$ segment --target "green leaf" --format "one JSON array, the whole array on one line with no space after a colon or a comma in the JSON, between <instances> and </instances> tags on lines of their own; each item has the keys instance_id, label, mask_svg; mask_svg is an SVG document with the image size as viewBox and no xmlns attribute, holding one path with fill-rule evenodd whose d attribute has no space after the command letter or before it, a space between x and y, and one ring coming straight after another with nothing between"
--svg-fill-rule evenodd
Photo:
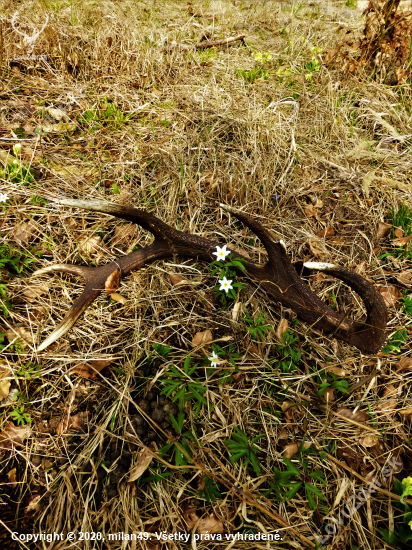
<instances>
[{"instance_id":1,"label":"green leaf","mask_svg":"<svg viewBox=\"0 0 412 550\"><path fill-rule=\"evenodd\" d=\"M233 439L239 444L243 445L245 447L249 447L249 442L246 436L243 433L243 436L239 434L234 433L233 435Z\"/></svg>"},{"instance_id":2,"label":"green leaf","mask_svg":"<svg viewBox=\"0 0 412 550\"><path fill-rule=\"evenodd\" d=\"M283 457L283 462L285 463L288 468L288 474L289 472L292 473L294 475L300 476L300 473L296 466L294 465L290 459L284 458Z\"/></svg>"},{"instance_id":3,"label":"green leaf","mask_svg":"<svg viewBox=\"0 0 412 550\"><path fill-rule=\"evenodd\" d=\"M204 404L207 405L207 401L203 396L198 393L197 389L195 389L192 385L190 388L193 394L198 400L199 401ZM202 387L202 391L204 392L205 390L206 389Z\"/></svg>"},{"instance_id":4,"label":"green leaf","mask_svg":"<svg viewBox=\"0 0 412 550\"><path fill-rule=\"evenodd\" d=\"M233 463L235 462L244 456L248 454L249 451L244 449L244 450L241 451L237 453L232 455L229 460L230 460L231 463Z\"/></svg>"},{"instance_id":5,"label":"green leaf","mask_svg":"<svg viewBox=\"0 0 412 550\"><path fill-rule=\"evenodd\" d=\"M175 429L178 433L180 433L184 423L184 414L181 410L180 412L179 410L177 422L173 414L170 414L169 416L172 423Z\"/></svg>"},{"instance_id":6,"label":"green leaf","mask_svg":"<svg viewBox=\"0 0 412 550\"><path fill-rule=\"evenodd\" d=\"M257 476L258 475L259 477L260 473L261 467L256 455L255 454L253 451L250 454L250 460L252 464L254 470Z\"/></svg>"},{"instance_id":7,"label":"green leaf","mask_svg":"<svg viewBox=\"0 0 412 550\"><path fill-rule=\"evenodd\" d=\"M302 482L297 482L292 484L291 483L292 487L289 491L285 493L285 500L289 500L293 498L294 496L298 491L302 485Z\"/></svg>"},{"instance_id":8,"label":"green leaf","mask_svg":"<svg viewBox=\"0 0 412 550\"><path fill-rule=\"evenodd\" d=\"M294 474L290 474L283 478L278 481L279 486L284 487L289 487L295 483L295 482L290 481L290 477L294 476Z\"/></svg>"},{"instance_id":9,"label":"green leaf","mask_svg":"<svg viewBox=\"0 0 412 550\"><path fill-rule=\"evenodd\" d=\"M173 397L173 402L174 402L178 400L179 401L179 405L178 405L181 410L183 409L185 401L185 386L183 386L176 394L174 398Z\"/></svg>"},{"instance_id":10,"label":"green leaf","mask_svg":"<svg viewBox=\"0 0 412 550\"><path fill-rule=\"evenodd\" d=\"M232 265L235 267L239 268L244 271L246 271L246 269L244 265L239 261L235 260L231 262L231 266Z\"/></svg>"},{"instance_id":11,"label":"green leaf","mask_svg":"<svg viewBox=\"0 0 412 550\"><path fill-rule=\"evenodd\" d=\"M348 393L349 382L345 380L338 380L340 381L335 381L333 384L337 389L343 393Z\"/></svg>"},{"instance_id":12,"label":"green leaf","mask_svg":"<svg viewBox=\"0 0 412 550\"><path fill-rule=\"evenodd\" d=\"M325 496L324 496L318 488L309 483L305 483L305 488L307 493L309 492L314 494L320 498L324 500L326 500Z\"/></svg>"},{"instance_id":13,"label":"green leaf","mask_svg":"<svg viewBox=\"0 0 412 550\"><path fill-rule=\"evenodd\" d=\"M191 355L187 356L184 362L184 369L185 373L187 373L189 368L190 368L191 360Z\"/></svg>"},{"instance_id":14,"label":"green leaf","mask_svg":"<svg viewBox=\"0 0 412 550\"><path fill-rule=\"evenodd\" d=\"M316 509L316 502L313 496L310 492L306 492L307 495L309 506L312 510ZM306 487L306 484L305 485Z\"/></svg>"},{"instance_id":15,"label":"green leaf","mask_svg":"<svg viewBox=\"0 0 412 550\"><path fill-rule=\"evenodd\" d=\"M406 543L412 540L412 530L409 526L407 527L403 525L401 525L399 529L398 535L401 542Z\"/></svg>"},{"instance_id":16,"label":"green leaf","mask_svg":"<svg viewBox=\"0 0 412 550\"><path fill-rule=\"evenodd\" d=\"M165 357L170 353L172 348L169 346L164 345L159 343L155 343L154 345L154 349L157 353L163 357Z\"/></svg>"},{"instance_id":17,"label":"green leaf","mask_svg":"<svg viewBox=\"0 0 412 550\"><path fill-rule=\"evenodd\" d=\"M326 484L326 480L324 479L324 475L320 470L316 470L309 474L309 477L316 479L321 482Z\"/></svg>"},{"instance_id":18,"label":"green leaf","mask_svg":"<svg viewBox=\"0 0 412 550\"><path fill-rule=\"evenodd\" d=\"M228 448L233 452L234 451L239 451L245 449L245 445L242 443L230 441L227 444ZM248 447L247 448L248 450Z\"/></svg>"}]
</instances>

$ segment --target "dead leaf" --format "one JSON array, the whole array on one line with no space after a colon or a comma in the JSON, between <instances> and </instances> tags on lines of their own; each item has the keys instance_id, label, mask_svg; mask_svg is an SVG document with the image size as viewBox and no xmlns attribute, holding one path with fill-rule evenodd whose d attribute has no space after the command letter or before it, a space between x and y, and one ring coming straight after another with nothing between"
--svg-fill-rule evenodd
<instances>
[{"instance_id":1,"label":"dead leaf","mask_svg":"<svg viewBox=\"0 0 412 550\"><path fill-rule=\"evenodd\" d=\"M23 294L27 300L27 301L32 303L36 301L42 296L46 294L49 290L49 284L45 283L41 285L33 285L29 286L23 290Z\"/></svg>"},{"instance_id":2,"label":"dead leaf","mask_svg":"<svg viewBox=\"0 0 412 550\"><path fill-rule=\"evenodd\" d=\"M23 245L27 244L38 230L37 225L31 220L27 222L23 222L16 227L14 231L14 237L19 244Z\"/></svg>"},{"instance_id":3,"label":"dead leaf","mask_svg":"<svg viewBox=\"0 0 412 550\"><path fill-rule=\"evenodd\" d=\"M197 514L197 509L195 508L189 508L185 510L183 515L187 528L188 531L191 531L195 525L196 525L200 518Z\"/></svg>"},{"instance_id":4,"label":"dead leaf","mask_svg":"<svg viewBox=\"0 0 412 550\"><path fill-rule=\"evenodd\" d=\"M372 447L379 443L379 440L376 435L370 434L368 434L360 439L359 444L367 448Z\"/></svg>"},{"instance_id":5,"label":"dead leaf","mask_svg":"<svg viewBox=\"0 0 412 550\"><path fill-rule=\"evenodd\" d=\"M412 357L402 357L398 363L397 364L397 372L407 371L412 370Z\"/></svg>"},{"instance_id":6,"label":"dead leaf","mask_svg":"<svg viewBox=\"0 0 412 550\"><path fill-rule=\"evenodd\" d=\"M333 228L329 226L327 226L316 234L317 237L324 238L329 237L334 235L335 233Z\"/></svg>"},{"instance_id":7,"label":"dead leaf","mask_svg":"<svg viewBox=\"0 0 412 550\"><path fill-rule=\"evenodd\" d=\"M9 342L18 339L23 340L22 344L25 348L25 343L34 344L34 338L31 332L23 327L12 327L5 332L6 336Z\"/></svg>"},{"instance_id":8,"label":"dead leaf","mask_svg":"<svg viewBox=\"0 0 412 550\"><path fill-rule=\"evenodd\" d=\"M290 401L286 400L282 402L281 408L284 414L285 419L287 424L292 424L293 422L293 413L292 411L294 403Z\"/></svg>"},{"instance_id":9,"label":"dead leaf","mask_svg":"<svg viewBox=\"0 0 412 550\"><path fill-rule=\"evenodd\" d=\"M110 296L111 299L124 305L126 304L128 300L124 297L121 295L117 293L111 293Z\"/></svg>"},{"instance_id":10,"label":"dead leaf","mask_svg":"<svg viewBox=\"0 0 412 550\"><path fill-rule=\"evenodd\" d=\"M382 394L382 398L386 398L390 396L394 396L399 394L399 389L401 388L397 388L392 384L390 383L386 385Z\"/></svg>"},{"instance_id":11,"label":"dead leaf","mask_svg":"<svg viewBox=\"0 0 412 550\"><path fill-rule=\"evenodd\" d=\"M21 445L25 439L29 437L31 433L31 428L29 424L22 426L15 426L11 421L7 421L5 425L5 429L0 433L0 449L12 449L13 445Z\"/></svg>"},{"instance_id":12,"label":"dead leaf","mask_svg":"<svg viewBox=\"0 0 412 550\"><path fill-rule=\"evenodd\" d=\"M288 439L288 433L286 428L282 428L278 435L278 439L277 442L279 446L283 447L287 445Z\"/></svg>"},{"instance_id":13,"label":"dead leaf","mask_svg":"<svg viewBox=\"0 0 412 550\"><path fill-rule=\"evenodd\" d=\"M378 238L382 238L386 237L389 233L392 227L392 224L384 223L386 222L379 221L377 232L377 236Z\"/></svg>"},{"instance_id":14,"label":"dead leaf","mask_svg":"<svg viewBox=\"0 0 412 550\"><path fill-rule=\"evenodd\" d=\"M327 279L327 277L324 273L320 272L313 277L313 281L317 284L321 283L324 279Z\"/></svg>"},{"instance_id":15,"label":"dead leaf","mask_svg":"<svg viewBox=\"0 0 412 550\"><path fill-rule=\"evenodd\" d=\"M395 239L391 239L391 243L394 245L402 247L403 246L404 246L412 240L412 236L407 236L409 237L403 237Z\"/></svg>"},{"instance_id":16,"label":"dead leaf","mask_svg":"<svg viewBox=\"0 0 412 550\"><path fill-rule=\"evenodd\" d=\"M208 533L223 533L224 530L223 523L214 516L214 514L211 514L200 520L197 530L200 536L205 535Z\"/></svg>"},{"instance_id":17,"label":"dead leaf","mask_svg":"<svg viewBox=\"0 0 412 550\"><path fill-rule=\"evenodd\" d=\"M363 423L369 420L370 420L370 415L360 410L355 411L355 410L344 408L338 408L335 412L336 412L336 414L355 422L359 423Z\"/></svg>"},{"instance_id":18,"label":"dead leaf","mask_svg":"<svg viewBox=\"0 0 412 550\"><path fill-rule=\"evenodd\" d=\"M285 418L286 424L290 425L294 432L298 432L299 428L298 426L302 423L302 418L303 414L301 406L295 403L286 400L282 403L281 408L283 412Z\"/></svg>"},{"instance_id":19,"label":"dead leaf","mask_svg":"<svg viewBox=\"0 0 412 550\"><path fill-rule=\"evenodd\" d=\"M282 341L282 334L286 332L288 329L288 320L284 318L281 318L278 324L276 331L276 335L279 340Z\"/></svg>"},{"instance_id":20,"label":"dead leaf","mask_svg":"<svg viewBox=\"0 0 412 550\"><path fill-rule=\"evenodd\" d=\"M69 417L62 421L60 421L56 429L56 435L60 435L64 433L69 430L81 430L84 426L87 420L90 413L89 411L85 411Z\"/></svg>"},{"instance_id":21,"label":"dead leaf","mask_svg":"<svg viewBox=\"0 0 412 550\"><path fill-rule=\"evenodd\" d=\"M143 449L141 453L133 467L129 473L129 478L127 482L128 485L132 485L146 470L150 464L153 458L153 453L146 449Z\"/></svg>"},{"instance_id":22,"label":"dead leaf","mask_svg":"<svg viewBox=\"0 0 412 550\"><path fill-rule=\"evenodd\" d=\"M304 205L304 210L307 217L310 217L317 216L317 213L311 203Z\"/></svg>"},{"instance_id":23,"label":"dead leaf","mask_svg":"<svg viewBox=\"0 0 412 550\"><path fill-rule=\"evenodd\" d=\"M301 443L290 443L284 446L283 447L284 451L283 454L284 458L292 458L299 450L301 446ZM307 449L313 444L305 440L304 445L304 449Z\"/></svg>"},{"instance_id":24,"label":"dead leaf","mask_svg":"<svg viewBox=\"0 0 412 550\"><path fill-rule=\"evenodd\" d=\"M394 385L390 383L386 385L382 394L382 397L385 401L377 406L376 409L382 412L389 412L396 409L398 403L398 399L386 399L389 397L394 396L394 397L398 396L400 392L400 388L396 388Z\"/></svg>"},{"instance_id":25,"label":"dead leaf","mask_svg":"<svg viewBox=\"0 0 412 550\"><path fill-rule=\"evenodd\" d=\"M116 246L130 243L136 231L136 226L133 224L128 224L124 225L116 226L113 239L111 242L111 246Z\"/></svg>"},{"instance_id":26,"label":"dead leaf","mask_svg":"<svg viewBox=\"0 0 412 550\"><path fill-rule=\"evenodd\" d=\"M342 368L337 366L328 366L326 370L329 372L330 372L337 375L337 376L342 377L347 376L349 373Z\"/></svg>"},{"instance_id":27,"label":"dead leaf","mask_svg":"<svg viewBox=\"0 0 412 550\"><path fill-rule=\"evenodd\" d=\"M11 384L13 371L12 370L5 361L1 361L0 366L0 400L5 399L8 397L10 390L10 386Z\"/></svg>"},{"instance_id":28,"label":"dead leaf","mask_svg":"<svg viewBox=\"0 0 412 550\"><path fill-rule=\"evenodd\" d=\"M15 488L17 485L17 479L16 472L17 472L16 468L13 468L13 469L9 471L7 475L10 483L13 488Z\"/></svg>"},{"instance_id":29,"label":"dead leaf","mask_svg":"<svg viewBox=\"0 0 412 550\"><path fill-rule=\"evenodd\" d=\"M357 273L362 275L365 273L366 269L366 263L367 262L363 261L356 266L355 271Z\"/></svg>"},{"instance_id":30,"label":"dead leaf","mask_svg":"<svg viewBox=\"0 0 412 550\"><path fill-rule=\"evenodd\" d=\"M335 238L330 239L329 243L338 246L342 246L347 247L348 245L342 239L338 237L333 237Z\"/></svg>"},{"instance_id":31,"label":"dead leaf","mask_svg":"<svg viewBox=\"0 0 412 550\"><path fill-rule=\"evenodd\" d=\"M106 360L94 360L89 364L80 364L74 368L70 371L71 373L78 374L86 378L90 379L95 380L99 378L97 374L101 372L105 367L111 364L114 360Z\"/></svg>"},{"instance_id":32,"label":"dead leaf","mask_svg":"<svg viewBox=\"0 0 412 550\"><path fill-rule=\"evenodd\" d=\"M322 261L326 261L328 257L328 253L326 249L325 244L321 241L317 239L311 238L313 239L309 239L308 244L311 252L315 257L316 258Z\"/></svg>"},{"instance_id":33,"label":"dead leaf","mask_svg":"<svg viewBox=\"0 0 412 550\"><path fill-rule=\"evenodd\" d=\"M120 282L121 276L120 271L117 267L117 269L109 275L105 282L105 288L106 292L108 295L118 290L120 286Z\"/></svg>"},{"instance_id":34,"label":"dead leaf","mask_svg":"<svg viewBox=\"0 0 412 550\"><path fill-rule=\"evenodd\" d=\"M182 277L181 275L177 274L169 274L170 281L171 281L174 286L181 286L189 283L191 282L187 280Z\"/></svg>"},{"instance_id":35,"label":"dead leaf","mask_svg":"<svg viewBox=\"0 0 412 550\"><path fill-rule=\"evenodd\" d=\"M412 407L408 407L410 408L399 409L401 410L397 411L399 414L406 415L412 414Z\"/></svg>"},{"instance_id":36,"label":"dead leaf","mask_svg":"<svg viewBox=\"0 0 412 550\"><path fill-rule=\"evenodd\" d=\"M392 465L391 466L391 473L393 474L397 474L401 472L404 468L403 458L399 455L402 451L402 449L397 448L399 449L393 450L393 456L392 460L387 461L390 457L386 456L382 456L380 457L382 458L377 460L382 464L387 462ZM382 454L382 450L381 453L379 454Z\"/></svg>"},{"instance_id":37,"label":"dead leaf","mask_svg":"<svg viewBox=\"0 0 412 550\"><path fill-rule=\"evenodd\" d=\"M360 462L358 454L351 446L352 443L350 441L341 439L337 441L337 446L336 450L337 454L337 458L343 458L347 463L350 467L357 471Z\"/></svg>"},{"instance_id":38,"label":"dead leaf","mask_svg":"<svg viewBox=\"0 0 412 550\"><path fill-rule=\"evenodd\" d=\"M397 227L394 231L395 236L398 238L400 238L404 236L403 231L401 227Z\"/></svg>"},{"instance_id":39,"label":"dead leaf","mask_svg":"<svg viewBox=\"0 0 412 550\"><path fill-rule=\"evenodd\" d=\"M214 514L208 515L203 518L199 516L196 508L189 508L184 511L183 515L187 526L187 530L190 531L196 526L198 526L196 530L201 536L210 533L223 533L224 530L222 522L215 517Z\"/></svg>"},{"instance_id":40,"label":"dead leaf","mask_svg":"<svg viewBox=\"0 0 412 550\"><path fill-rule=\"evenodd\" d=\"M28 500L28 504L24 512L25 517L29 519L33 519L43 510L43 506L41 500L42 496L39 494L34 494L30 496Z\"/></svg>"},{"instance_id":41,"label":"dead leaf","mask_svg":"<svg viewBox=\"0 0 412 550\"><path fill-rule=\"evenodd\" d=\"M411 288L412 286L412 272L410 271L403 271L396 276L397 281L401 284L407 287Z\"/></svg>"},{"instance_id":42,"label":"dead leaf","mask_svg":"<svg viewBox=\"0 0 412 550\"><path fill-rule=\"evenodd\" d=\"M88 255L95 253L100 250L100 246L102 242L102 238L96 235L90 237L83 240L79 243L79 251Z\"/></svg>"},{"instance_id":43,"label":"dead leaf","mask_svg":"<svg viewBox=\"0 0 412 550\"><path fill-rule=\"evenodd\" d=\"M380 287L379 291L384 300L387 307L395 307L397 301L401 298L402 298L402 294L400 290L398 288L391 286L387 286L389 287Z\"/></svg>"},{"instance_id":44,"label":"dead leaf","mask_svg":"<svg viewBox=\"0 0 412 550\"><path fill-rule=\"evenodd\" d=\"M192 341L192 346L195 347L202 345L204 345L214 340L213 339L212 333L209 329L205 330L206 331L196 333Z\"/></svg>"}]
</instances>

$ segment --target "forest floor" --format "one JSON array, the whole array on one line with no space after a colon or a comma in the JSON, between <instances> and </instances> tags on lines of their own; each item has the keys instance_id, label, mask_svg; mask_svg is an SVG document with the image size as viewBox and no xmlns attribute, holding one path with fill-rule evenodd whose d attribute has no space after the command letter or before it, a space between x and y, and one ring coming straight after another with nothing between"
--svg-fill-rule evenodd
<instances>
[{"instance_id":1,"label":"forest floor","mask_svg":"<svg viewBox=\"0 0 412 550\"><path fill-rule=\"evenodd\" d=\"M62 549L261 548L406 549L412 532L408 499L401 503L412 467L412 405L408 387L411 377L412 243L412 94L410 84L390 85L361 73L350 75L323 60L350 33L361 36L366 21L356 0L245 1L236 0L146 1L3 0L0 6L0 417L0 544L4 548ZM106 215L56 203L63 198L107 201L144 208L179 230L215 240L262 265L268 259L263 245L249 229L219 207L219 202L245 211L286 244L287 254L298 267L307 261L331 262L355 271L378 287L388 307L387 343L379 353L371 356L298 320L293 311L271 303L255 281L238 275L243 287L232 300L216 290L217 279L206 262L178 258L152 263L122 279L116 294L101 293L67 333L40 353L37 347L60 323L84 287L81 278L56 272L33 275L34 271L55 264L102 265L151 243L152 236L140 226ZM326 273L299 271L305 282L331 309L362 321L366 310L357 293ZM226 45L195 49L198 42L237 38ZM43 535L35 541L25 534Z\"/></svg>"}]
</instances>

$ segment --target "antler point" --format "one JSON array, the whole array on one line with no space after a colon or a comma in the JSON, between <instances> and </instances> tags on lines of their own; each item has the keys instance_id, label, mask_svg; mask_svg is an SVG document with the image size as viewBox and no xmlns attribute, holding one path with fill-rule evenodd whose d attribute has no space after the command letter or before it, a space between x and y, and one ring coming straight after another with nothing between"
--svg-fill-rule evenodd
<instances>
[{"instance_id":1,"label":"antler point","mask_svg":"<svg viewBox=\"0 0 412 550\"><path fill-rule=\"evenodd\" d=\"M325 270L338 268L339 266L335 264L323 262L306 262L303 264L306 268L310 269Z\"/></svg>"}]
</instances>

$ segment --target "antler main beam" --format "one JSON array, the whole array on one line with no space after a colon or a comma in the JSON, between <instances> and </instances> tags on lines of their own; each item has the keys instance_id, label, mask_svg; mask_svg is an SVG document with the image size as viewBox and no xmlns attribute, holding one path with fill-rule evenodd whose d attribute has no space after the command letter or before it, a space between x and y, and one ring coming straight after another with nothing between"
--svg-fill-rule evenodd
<instances>
[{"instance_id":1,"label":"antler main beam","mask_svg":"<svg viewBox=\"0 0 412 550\"><path fill-rule=\"evenodd\" d=\"M332 264L306 263L307 268L325 271L346 283L361 296L367 311L366 322L357 322L333 311L315 295L299 276L288 258L282 242L274 242L269 233L261 224L241 211L221 204L222 209L228 211L253 231L262 242L269 256L269 261L263 266L256 265L243 257L247 275L252 279L260 283L261 289L266 292L271 301L292 309L300 319L356 347L365 353L377 353L385 342L385 330L387 322L387 310L383 299L371 283L356 273ZM187 258L196 258L209 262L215 259L212 254L216 249L217 243L201 237L176 230L145 210L102 201L86 201L67 199L58 201L63 205L109 214L136 223L153 234L155 238L153 243L145 248L131 253L101 267L93 268L63 264L55 265L36 271L34 275L58 271L81 276L87 281L84 290L58 328L38 347L38 351L42 351L69 330L80 316L105 287L105 282L110 275L119 270L122 277L152 262L179 256Z\"/></svg>"}]
</instances>

